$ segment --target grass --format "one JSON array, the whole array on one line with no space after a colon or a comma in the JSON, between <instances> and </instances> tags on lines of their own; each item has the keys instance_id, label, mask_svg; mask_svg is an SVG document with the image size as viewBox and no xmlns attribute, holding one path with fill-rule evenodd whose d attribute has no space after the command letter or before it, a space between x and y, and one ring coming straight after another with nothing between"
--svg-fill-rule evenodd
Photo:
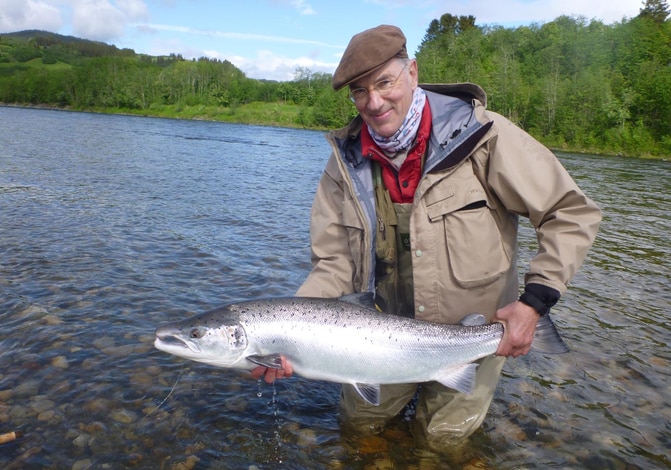
<instances>
[{"instance_id":1,"label":"grass","mask_svg":"<svg viewBox=\"0 0 671 470\"><path fill-rule=\"evenodd\" d=\"M21 70L25 70L29 68L45 68L50 70L69 69L73 67L72 65L59 61L54 64L44 64L41 58L36 58L25 62L0 62L0 69L10 70L13 69Z\"/></svg>"},{"instance_id":2,"label":"grass","mask_svg":"<svg viewBox=\"0 0 671 470\"><path fill-rule=\"evenodd\" d=\"M305 128L304 124L299 124L299 117L303 107L299 105L259 102L245 104L229 107L198 105L191 106L179 104L175 105L153 105L146 109L131 109L111 108L83 110L110 114L123 114L180 119L203 120L270 126L298 128Z\"/></svg>"}]
</instances>

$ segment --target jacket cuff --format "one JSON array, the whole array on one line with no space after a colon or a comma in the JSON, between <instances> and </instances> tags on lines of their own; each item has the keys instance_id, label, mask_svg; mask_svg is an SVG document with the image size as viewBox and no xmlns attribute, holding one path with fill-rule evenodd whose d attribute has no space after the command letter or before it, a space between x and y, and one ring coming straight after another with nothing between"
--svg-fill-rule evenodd
<instances>
[{"instance_id":1,"label":"jacket cuff","mask_svg":"<svg viewBox=\"0 0 671 470\"><path fill-rule=\"evenodd\" d=\"M539 284L530 283L526 285L524 293L520 296L519 300L524 303L532 307L542 316L546 315L550 312L551 307L555 305L561 296L560 292L553 288Z\"/></svg>"}]
</instances>

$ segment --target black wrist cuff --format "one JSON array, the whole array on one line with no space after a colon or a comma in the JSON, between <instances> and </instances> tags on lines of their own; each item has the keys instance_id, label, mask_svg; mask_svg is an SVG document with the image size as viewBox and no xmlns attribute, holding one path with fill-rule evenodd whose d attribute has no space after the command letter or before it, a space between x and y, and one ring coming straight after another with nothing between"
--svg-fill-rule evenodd
<instances>
[{"instance_id":1,"label":"black wrist cuff","mask_svg":"<svg viewBox=\"0 0 671 470\"><path fill-rule=\"evenodd\" d=\"M547 315L550 311L551 307L556 304L560 297L560 293L555 289L539 284L529 284L525 286L525 292L520 296L519 300L524 303L532 307L542 316Z\"/></svg>"}]
</instances>

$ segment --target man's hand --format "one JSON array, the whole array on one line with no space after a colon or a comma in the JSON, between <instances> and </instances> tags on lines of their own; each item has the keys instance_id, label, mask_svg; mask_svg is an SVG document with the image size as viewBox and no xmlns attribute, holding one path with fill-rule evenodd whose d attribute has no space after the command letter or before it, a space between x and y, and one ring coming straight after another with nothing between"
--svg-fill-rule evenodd
<instances>
[{"instance_id":1,"label":"man's hand","mask_svg":"<svg viewBox=\"0 0 671 470\"><path fill-rule=\"evenodd\" d=\"M264 376L264 380L268 383L273 383L276 379L285 378L290 378L293 374L293 369L291 365L283 355L282 358L282 369L278 369L270 368L263 366L259 366L251 371L251 375L256 379L258 379Z\"/></svg>"},{"instance_id":2,"label":"man's hand","mask_svg":"<svg viewBox=\"0 0 671 470\"><path fill-rule=\"evenodd\" d=\"M530 350L539 316L536 310L522 302L516 301L503 307L497 311L494 317L494 321L501 322L504 326L504 334L502 339L495 354L501 356L511 357L516 357L527 354Z\"/></svg>"}]
</instances>

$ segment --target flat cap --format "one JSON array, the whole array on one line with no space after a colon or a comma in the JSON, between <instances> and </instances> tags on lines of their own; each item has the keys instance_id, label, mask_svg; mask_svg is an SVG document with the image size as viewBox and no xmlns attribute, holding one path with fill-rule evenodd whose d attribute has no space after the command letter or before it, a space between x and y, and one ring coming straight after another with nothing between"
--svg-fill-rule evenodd
<instances>
[{"instance_id":1,"label":"flat cap","mask_svg":"<svg viewBox=\"0 0 671 470\"><path fill-rule=\"evenodd\" d=\"M342 57L333 77L332 85L335 90L339 90L350 83L379 68L394 57L408 58L406 47L406 38L403 33L398 27L389 25L381 25L356 34L352 37Z\"/></svg>"}]
</instances>

